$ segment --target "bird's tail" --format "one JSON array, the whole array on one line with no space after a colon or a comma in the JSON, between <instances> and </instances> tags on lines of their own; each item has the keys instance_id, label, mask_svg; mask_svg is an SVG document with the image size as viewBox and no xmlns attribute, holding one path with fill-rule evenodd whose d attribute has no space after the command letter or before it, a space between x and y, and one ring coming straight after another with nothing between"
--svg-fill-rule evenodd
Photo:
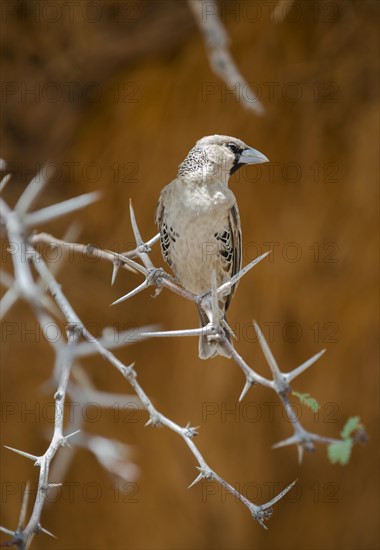
<instances>
[{"instance_id":1,"label":"bird's tail","mask_svg":"<svg viewBox=\"0 0 380 550\"><path fill-rule=\"evenodd\" d=\"M214 357L218 355L224 356L230 358L231 354L227 348L222 342L212 341L209 340L207 335L201 335L199 339L199 357L202 359L206 359ZM205 327L209 324L209 320L205 312L199 306L198 308L201 327ZM226 328L224 328L224 333L229 342L231 341L230 335Z\"/></svg>"}]
</instances>

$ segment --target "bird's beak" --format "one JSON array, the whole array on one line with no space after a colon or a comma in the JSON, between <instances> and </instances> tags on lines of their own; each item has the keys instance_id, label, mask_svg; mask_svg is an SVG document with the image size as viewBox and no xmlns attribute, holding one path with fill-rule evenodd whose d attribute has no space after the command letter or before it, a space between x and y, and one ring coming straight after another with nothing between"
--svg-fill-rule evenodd
<instances>
[{"instance_id":1,"label":"bird's beak","mask_svg":"<svg viewBox=\"0 0 380 550\"><path fill-rule=\"evenodd\" d=\"M270 162L268 158L263 154L254 148L249 147L245 149L244 149L240 155L240 157L238 161L239 164L259 164L263 163Z\"/></svg>"}]
</instances>

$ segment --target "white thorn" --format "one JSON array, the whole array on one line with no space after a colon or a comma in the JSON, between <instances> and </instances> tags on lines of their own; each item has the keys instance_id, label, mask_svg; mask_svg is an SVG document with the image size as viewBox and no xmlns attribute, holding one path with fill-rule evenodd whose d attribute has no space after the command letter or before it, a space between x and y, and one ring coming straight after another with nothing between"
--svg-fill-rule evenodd
<instances>
[{"instance_id":1,"label":"white thorn","mask_svg":"<svg viewBox=\"0 0 380 550\"><path fill-rule=\"evenodd\" d=\"M189 489L195 485L202 480L203 476L203 473L200 473L193 481L188 487L188 489Z\"/></svg>"},{"instance_id":2,"label":"white thorn","mask_svg":"<svg viewBox=\"0 0 380 550\"><path fill-rule=\"evenodd\" d=\"M118 304L132 297L148 287L148 283L147 280L146 280L133 290L120 298L112 303L111 306Z\"/></svg>"},{"instance_id":3,"label":"white thorn","mask_svg":"<svg viewBox=\"0 0 380 550\"><path fill-rule=\"evenodd\" d=\"M314 364L326 351L326 349L324 349L319 352L303 363L294 369L290 372L284 375L287 381L290 382Z\"/></svg>"},{"instance_id":4,"label":"white thorn","mask_svg":"<svg viewBox=\"0 0 380 550\"><path fill-rule=\"evenodd\" d=\"M111 285L112 287L116 279L120 266L118 262L114 262L113 265L113 269L111 279Z\"/></svg>"},{"instance_id":5,"label":"white thorn","mask_svg":"<svg viewBox=\"0 0 380 550\"><path fill-rule=\"evenodd\" d=\"M241 402L249 390L252 386L253 385L251 381L249 380L247 380L241 393L239 398L239 402Z\"/></svg>"},{"instance_id":6,"label":"white thorn","mask_svg":"<svg viewBox=\"0 0 380 550\"><path fill-rule=\"evenodd\" d=\"M15 531L10 530L2 526L0 526L0 531L1 531L6 534L10 536L15 536Z\"/></svg>"},{"instance_id":7,"label":"white thorn","mask_svg":"<svg viewBox=\"0 0 380 550\"><path fill-rule=\"evenodd\" d=\"M24 522L26 515L28 501L29 493L29 483L27 483L23 496L22 501L18 524L17 531L21 531L23 528Z\"/></svg>"},{"instance_id":8,"label":"white thorn","mask_svg":"<svg viewBox=\"0 0 380 550\"><path fill-rule=\"evenodd\" d=\"M144 244L137 224L132 203L132 202L131 198L129 202L131 223L136 242L137 247L138 247Z\"/></svg>"},{"instance_id":9,"label":"white thorn","mask_svg":"<svg viewBox=\"0 0 380 550\"><path fill-rule=\"evenodd\" d=\"M24 225L33 228L37 225L48 222L60 217L76 211L88 206L94 202L100 199L101 195L99 192L92 192L72 198L33 212L24 216Z\"/></svg>"},{"instance_id":10,"label":"white thorn","mask_svg":"<svg viewBox=\"0 0 380 550\"><path fill-rule=\"evenodd\" d=\"M264 355L273 374L276 378L281 377L281 373L276 361L270 348L258 324L254 321L253 323L259 342L261 348Z\"/></svg>"},{"instance_id":11,"label":"white thorn","mask_svg":"<svg viewBox=\"0 0 380 550\"><path fill-rule=\"evenodd\" d=\"M37 530L39 533L43 533L53 538L57 539L57 537L52 533L43 527L39 524L37 528Z\"/></svg>"},{"instance_id":12,"label":"white thorn","mask_svg":"<svg viewBox=\"0 0 380 550\"><path fill-rule=\"evenodd\" d=\"M41 171L37 174L32 179L27 186L16 204L15 209L19 214L25 214L33 205L44 188L48 182L46 175L46 167L43 167Z\"/></svg>"},{"instance_id":13,"label":"white thorn","mask_svg":"<svg viewBox=\"0 0 380 550\"><path fill-rule=\"evenodd\" d=\"M6 174L2 179L0 183L0 194L3 191L6 186L8 182L11 178L11 174Z\"/></svg>"},{"instance_id":14,"label":"white thorn","mask_svg":"<svg viewBox=\"0 0 380 550\"><path fill-rule=\"evenodd\" d=\"M299 438L295 435L292 436L277 443L273 445L272 444L272 449L283 448L281 447L289 446L294 444L298 444L299 440Z\"/></svg>"},{"instance_id":15,"label":"white thorn","mask_svg":"<svg viewBox=\"0 0 380 550\"><path fill-rule=\"evenodd\" d=\"M271 507L274 504L284 497L292 488L298 481L298 479L296 479L287 486L284 490L279 493L270 501L261 506L259 507L264 510Z\"/></svg>"},{"instance_id":16,"label":"white thorn","mask_svg":"<svg viewBox=\"0 0 380 550\"><path fill-rule=\"evenodd\" d=\"M63 442L60 444L63 446L65 446L67 442L68 439L71 438L77 434L82 430L79 429L75 431L65 436L64 435Z\"/></svg>"},{"instance_id":17,"label":"white thorn","mask_svg":"<svg viewBox=\"0 0 380 550\"><path fill-rule=\"evenodd\" d=\"M4 447L18 454L36 462L42 457L36 456L31 454L14 448L9 446L4 445Z\"/></svg>"}]
</instances>

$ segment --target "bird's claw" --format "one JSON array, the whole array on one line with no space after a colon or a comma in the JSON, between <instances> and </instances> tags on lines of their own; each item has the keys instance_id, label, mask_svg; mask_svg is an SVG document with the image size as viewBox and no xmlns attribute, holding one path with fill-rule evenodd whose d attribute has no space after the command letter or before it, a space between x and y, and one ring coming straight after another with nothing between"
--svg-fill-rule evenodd
<instances>
[{"instance_id":1,"label":"bird's claw","mask_svg":"<svg viewBox=\"0 0 380 550\"><path fill-rule=\"evenodd\" d=\"M206 311L211 308L211 293L209 290L201 294L197 295L196 299L196 303Z\"/></svg>"},{"instance_id":2,"label":"bird's claw","mask_svg":"<svg viewBox=\"0 0 380 550\"><path fill-rule=\"evenodd\" d=\"M215 324L210 322L205 328L206 328L208 332L207 337L208 342L220 342L224 340L224 335L223 328L220 326L215 325Z\"/></svg>"},{"instance_id":3,"label":"bird's claw","mask_svg":"<svg viewBox=\"0 0 380 550\"><path fill-rule=\"evenodd\" d=\"M162 288L162 279L164 279L166 275L165 271L161 268L152 268L148 270L147 281L150 285L156 286L157 290Z\"/></svg>"}]
</instances>

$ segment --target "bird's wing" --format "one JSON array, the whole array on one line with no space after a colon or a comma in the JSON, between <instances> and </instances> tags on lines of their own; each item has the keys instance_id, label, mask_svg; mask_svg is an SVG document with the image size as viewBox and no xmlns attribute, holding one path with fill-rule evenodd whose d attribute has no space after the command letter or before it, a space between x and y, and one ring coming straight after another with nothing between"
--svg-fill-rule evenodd
<instances>
[{"instance_id":1,"label":"bird's wing","mask_svg":"<svg viewBox=\"0 0 380 550\"><path fill-rule=\"evenodd\" d=\"M164 259L171 268L172 264L170 257L170 249L171 239L165 219L165 209L163 205L164 200L165 188L161 193L156 209L155 214L155 221L159 228L160 234L160 239L162 252Z\"/></svg>"},{"instance_id":2,"label":"bird's wing","mask_svg":"<svg viewBox=\"0 0 380 550\"><path fill-rule=\"evenodd\" d=\"M239 213L236 203L231 209L228 218L228 226L216 235L219 246L219 252L222 257L222 264L224 269L230 278L240 271L242 259L241 226ZM230 304L232 297L237 285L235 284L226 300L225 309L227 310Z\"/></svg>"}]
</instances>

